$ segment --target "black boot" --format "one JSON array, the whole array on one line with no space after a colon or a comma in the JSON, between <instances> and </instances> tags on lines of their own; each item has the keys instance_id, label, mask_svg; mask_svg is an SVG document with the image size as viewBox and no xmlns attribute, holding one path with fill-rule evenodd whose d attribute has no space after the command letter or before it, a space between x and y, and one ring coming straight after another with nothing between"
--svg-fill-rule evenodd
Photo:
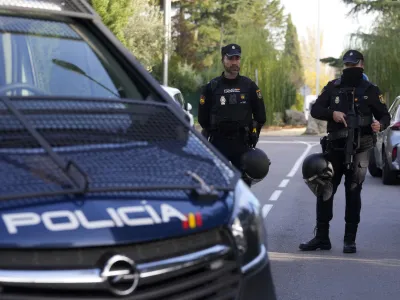
<instances>
[{"instance_id":1,"label":"black boot","mask_svg":"<svg viewBox=\"0 0 400 300\"><path fill-rule=\"evenodd\" d=\"M343 253L356 253L356 244L355 242L358 225L356 224L352 224L346 223L345 227L344 244L343 249Z\"/></svg>"},{"instance_id":2,"label":"black boot","mask_svg":"<svg viewBox=\"0 0 400 300\"><path fill-rule=\"evenodd\" d=\"M331 244L329 236L329 223L317 223L315 237L309 241L305 243L301 243L298 248L303 251L314 251L318 249L323 250L330 250L331 248Z\"/></svg>"}]
</instances>

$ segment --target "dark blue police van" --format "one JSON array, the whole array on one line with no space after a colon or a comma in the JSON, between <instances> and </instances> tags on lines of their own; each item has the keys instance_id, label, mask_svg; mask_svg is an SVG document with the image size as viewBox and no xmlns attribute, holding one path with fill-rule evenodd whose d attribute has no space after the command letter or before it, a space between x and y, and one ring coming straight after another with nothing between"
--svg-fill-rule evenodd
<instances>
[{"instance_id":1,"label":"dark blue police van","mask_svg":"<svg viewBox=\"0 0 400 300\"><path fill-rule=\"evenodd\" d=\"M240 174L188 122L183 111L177 107L160 86L110 32L90 6L84 0L2 0L0 4L0 176L0 299L111 299L158 300L243 299L247 300L276 299L267 252L267 238L258 200L240 178Z\"/></svg>"}]
</instances>

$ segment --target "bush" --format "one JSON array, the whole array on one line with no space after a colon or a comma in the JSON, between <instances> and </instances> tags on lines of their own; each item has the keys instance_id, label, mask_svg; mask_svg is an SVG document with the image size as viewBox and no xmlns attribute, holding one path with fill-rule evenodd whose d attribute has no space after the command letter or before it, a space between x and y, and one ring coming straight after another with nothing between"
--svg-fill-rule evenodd
<instances>
[{"instance_id":1,"label":"bush","mask_svg":"<svg viewBox=\"0 0 400 300\"><path fill-rule=\"evenodd\" d=\"M303 111L304 99L304 98L301 94L297 93L296 94L296 100L295 104L291 106L291 110L302 111Z\"/></svg>"},{"instance_id":2,"label":"bush","mask_svg":"<svg viewBox=\"0 0 400 300\"><path fill-rule=\"evenodd\" d=\"M203 79L201 75L194 69L192 65L187 64L186 62L182 62L182 59L178 56L172 56L169 63L168 82L168 86L177 88L181 91L184 96L191 93L197 92L203 84ZM163 65L160 64L153 68L152 75L162 84Z\"/></svg>"}]
</instances>

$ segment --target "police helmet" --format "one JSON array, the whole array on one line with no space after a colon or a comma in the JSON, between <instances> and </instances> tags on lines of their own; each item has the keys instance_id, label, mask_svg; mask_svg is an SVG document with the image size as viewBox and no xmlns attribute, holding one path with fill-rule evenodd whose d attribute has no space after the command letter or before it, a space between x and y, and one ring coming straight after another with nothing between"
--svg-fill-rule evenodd
<instances>
[{"instance_id":1,"label":"police helmet","mask_svg":"<svg viewBox=\"0 0 400 300\"><path fill-rule=\"evenodd\" d=\"M302 169L303 179L305 180L306 184L314 194L315 196L320 197L325 201L329 199L332 196L333 192L332 177L333 179L334 171L332 165L325 157L323 153L317 153L309 155L305 158L303 162Z\"/></svg>"},{"instance_id":2,"label":"police helmet","mask_svg":"<svg viewBox=\"0 0 400 300\"><path fill-rule=\"evenodd\" d=\"M271 162L265 152L257 148L250 148L247 152L242 155L241 160L241 169L245 178L249 179L253 184L261 181L267 176Z\"/></svg>"}]
</instances>

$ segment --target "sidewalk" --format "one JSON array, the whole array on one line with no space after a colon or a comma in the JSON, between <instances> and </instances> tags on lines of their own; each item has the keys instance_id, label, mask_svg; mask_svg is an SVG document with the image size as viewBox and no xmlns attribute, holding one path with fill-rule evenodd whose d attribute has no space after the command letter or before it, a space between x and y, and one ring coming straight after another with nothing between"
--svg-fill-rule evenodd
<instances>
[{"instance_id":1,"label":"sidewalk","mask_svg":"<svg viewBox=\"0 0 400 300\"><path fill-rule=\"evenodd\" d=\"M301 127L299 128L278 128L262 129L260 135L261 136L299 136L303 135L306 130L306 127ZM199 126L195 126L197 130L201 131L201 127Z\"/></svg>"},{"instance_id":2,"label":"sidewalk","mask_svg":"<svg viewBox=\"0 0 400 300\"><path fill-rule=\"evenodd\" d=\"M263 129L260 134L260 136L299 136L303 135L306 130L306 127L302 127L298 128L292 128L272 129Z\"/></svg>"}]
</instances>

